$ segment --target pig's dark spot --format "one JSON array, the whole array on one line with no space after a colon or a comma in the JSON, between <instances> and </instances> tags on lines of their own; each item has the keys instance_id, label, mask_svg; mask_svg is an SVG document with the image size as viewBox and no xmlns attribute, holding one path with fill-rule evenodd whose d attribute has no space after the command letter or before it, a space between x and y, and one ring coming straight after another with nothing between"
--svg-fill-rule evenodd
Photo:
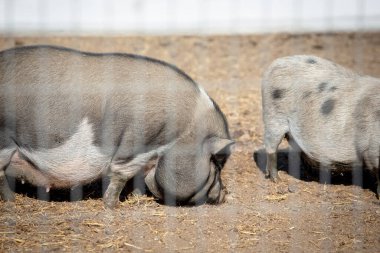
<instances>
[{"instance_id":1,"label":"pig's dark spot","mask_svg":"<svg viewBox=\"0 0 380 253\"><path fill-rule=\"evenodd\" d=\"M333 92L338 89L336 86L332 86L329 90L329 91Z\"/></svg>"},{"instance_id":2,"label":"pig's dark spot","mask_svg":"<svg viewBox=\"0 0 380 253\"><path fill-rule=\"evenodd\" d=\"M325 115L327 115L331 113L331 112L334 108L335 104L335 100L331 99L326 100L322 105L321 108L321 113Z\"/></svg>"},{"instance_id":3,"label":"pig's dark spot","mask_svg":"<svg viewBox=\"0 0 380 253\"><path fill-rule=\"evenodd\" d=\"M318 87L319 92L323 92L325 89L327 85L327 83L325 82L323 82L319 84Z\"/></svg>"},{"instance_id":4,"label":"pig's dark spot","mask_svg":"<svg viewBox=\"0 0 380 253\"><path fill-rule=\"evenodd\" d=\"M309 96L313 93L310 91L306 91L308 92L304 92L303 97L305 99L309 97L311 97Z\"/></svg>"},{"instance_id":5,"label":"pig's dark spot","mask_svg":"<svg viewBox=\"0 0 380 253\"><path fill-rule=\"evenodd\" d=\"M279 99L283 97L285 92L285 90L283 89L275 89L274 91L273 89L272 95L273 99Z\"/></svg>"},{"instance_id":6,"label":"pig's dark spot","mask_svg":"<svg viewBox=\"0 0 380 253\"><path fill-rule=\"evenodd\" d=\"M317 61L311 58L310 58L305 61L310 64L315 64L316 62Z\"/></svg>"}]
</instances>

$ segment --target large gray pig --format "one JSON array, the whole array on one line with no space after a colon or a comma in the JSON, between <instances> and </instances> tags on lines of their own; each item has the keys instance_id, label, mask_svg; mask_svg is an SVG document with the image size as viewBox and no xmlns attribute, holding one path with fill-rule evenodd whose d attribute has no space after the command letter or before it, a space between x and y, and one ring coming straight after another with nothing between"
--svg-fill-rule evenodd
<instances>
[{"instance_id":1,"label":"large gray pig","mask_svg":"<svg viewBox=\"0 0 380 253\"><path fill-rule=\"evenodd\" d=\"M278 179L276 153L278 146L285 135L289 136L290 142L294 148L302 151L312 160L327 166L337 164L352 165L352 168L360 167L363 163L376 174L378 185L376 194L380 195L379 172L380 138L380 79L368 76L360 75L330 61L315 56L300 55L276 59L269 67L264 74L262 82L262 96L263 116L265 127L265 134L264 138L267 157L266 173L274 182Z\"/></svg>"},{"instance_id":2,"label":"large gray pig","mask_svg":"<svg viewBox=\"0 0 380 253\"><path fill-rule=\"evenodd\" d=\"M84 52L53 46L30 46L6 50L0 53L0 195L2 199L11 200L14 196L8 185L6 175L12 175L47 189L72 187L90 182L99 178L106 174L110 175L110 183L104 195L105 206L113 207L117 204L120 193L126 182L144 169L148 163L155 159L156 163L146 175L145 180L147 186L155 196L161 199L193 204L202 203L218 203L224 200L225 191L220 178L221 171L230 153L231 142L226 120L216 103L188 76L176 67L161 61L141 56L117 53L100 54Z\"/></svg>"}]
</instances>

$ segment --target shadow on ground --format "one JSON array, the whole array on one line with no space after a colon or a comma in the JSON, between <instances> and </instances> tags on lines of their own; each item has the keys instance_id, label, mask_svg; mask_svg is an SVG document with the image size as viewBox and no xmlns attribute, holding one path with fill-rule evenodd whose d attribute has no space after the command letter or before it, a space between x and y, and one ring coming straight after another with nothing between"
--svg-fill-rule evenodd
<instances>
[{"instance_id":1,"label":"shadow on ground","mask_svg":"<svg viewBox=\"0 0 380 253\"><path fill-rule=\"evenodd\" d=\"M12 177L7 176L8 182L12 191L19 194L32 198L48 201L67 202L71 202L89 199L101 199L109 184L109 178L105 177L85 185L81 185L68 189L51 189L48 193L44 187L37 187L25 181L24 184ZM137 176L131 180L128 181L120 195L119 200L122 202L126 200L131 193L139 195L145 194L148 196L153 196L152 194L146 186L143 176ZM185 202L178 202L170 196L164 200L156 199L157 203L169 206L175 206L190 207L204 204L206 200L198 202L194 204L189 204Z\"/></svg>"},{"instance_id":2,"label":"shadow on ground","mask_svg":"<svg viewBox=\"0 0 380 253\"><path fill-rule=\"evenodd\" d=\"M52 189L48 192L46 192L46 189L42 187L37 187L29 184L26 180L24 184L12 177L7 177L8 182L12 190L16 193L24 195L33 198L49 201L56 201L60 202L67 201L76 201L90 199L101 199L109 183L109 177L104 177L85 185L81 185L77 186L67 189ZM145 182L144 184L143 178L138 178L138 177L133 180L130 180L126 185L120 195L120 201L126 200L128 195L137 187L140 194L146 193Z\"/></svg>"},{"instance_id":3,"label":"shadow on ground","mask_svg":"<svg viewBox=\"0 0 380 253\"><path fill-rule=\"evenodd\" d=\"M323 167L319 164L315 162L310 163L306 159L304 154L289 151L289 149L280 149L278 151L277 166L278 170L284 171L293 177L305 181L314 181L322 183L337 185L356 185L361 187L364 189L369 189L375 193L376 193L376 178L374 174L364 167L352 169L352 167L348 167L332 170L328 167ZM265 149L259 149L253 153L253 158L260 170L265 174L266 160Z\"/></svg>"}]
</instances>

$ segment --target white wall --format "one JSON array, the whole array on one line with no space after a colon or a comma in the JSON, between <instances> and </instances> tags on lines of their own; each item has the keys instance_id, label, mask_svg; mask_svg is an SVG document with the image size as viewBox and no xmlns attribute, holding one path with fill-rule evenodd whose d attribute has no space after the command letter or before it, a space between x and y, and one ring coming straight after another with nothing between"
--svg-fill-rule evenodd
<instances>
[{"instance_id":1,"label":"white wall","mask_svg":"<svg viewBox=\"0 0 380 253\"><path fill-rule=\"evenodd\" d=\"M179 33L183 34L190 33L249 33L283 31L325 31L348 30L380 30L380 0L0 0L0 33L62 32L67 33L120 33L124 34L147 33L162 34Z\"/></svg>"}]
</instances>

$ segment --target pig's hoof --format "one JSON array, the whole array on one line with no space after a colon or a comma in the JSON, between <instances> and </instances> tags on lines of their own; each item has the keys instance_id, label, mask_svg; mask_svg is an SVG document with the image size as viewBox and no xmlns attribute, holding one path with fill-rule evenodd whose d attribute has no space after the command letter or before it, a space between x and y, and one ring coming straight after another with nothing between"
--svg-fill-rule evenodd
<instances>
[{"instance_id":1,"label":"pig's hoof","mask_svg":"<svg viewBox=\"0 0 380 253\"><path fill-rule=\"evenodd\" d=\"M378 184L377 189L377 194L376 195L377 199L379 199L380 201L380 184Z\"/></svg>"},{"instance_id":2,"label":"pig's hoof","mask_svg":"<svg viewBox=\"0 0 380 253\"><path fill-rule=\"evenodd\" d=\"M104 196L103 201L106 208L113 209L117 207L119 200L118 202L118 198L113 198L109 196L105 195L107 196Z\"/></svg>"},{"instance_id":3,"label":"pig's hoof","mask_svg":"<svg viewBox=\"0 0 380 253\"><path fill-rule=\"evenodd\" d=\"M137 188L135 188L132 193L133 195L140 196L144 195L143 191L141 189Z\"/></svg>"},{"instance_id":4,"label":"pig's hoof","mask_svg":"<svg viewBox=\"0 0 380 253\"><path fill-rule=\"evenodd\" d=\"M104 203L106 208L111 209L115 209L117 205L115 202L107 202L105 201Z\"/></svg>"},{"instance_id":5,"label":"pig's hoof","mask_svg":"<svg viewBox=\"0 0 380 253\"><path fill-rule=\"evenodd\" d=\"M270 177L272 181L272 182L277 183L282 181L280 177L278 175L274 177L270 176L272 177Z\"/></svg>"}]
</instances>

